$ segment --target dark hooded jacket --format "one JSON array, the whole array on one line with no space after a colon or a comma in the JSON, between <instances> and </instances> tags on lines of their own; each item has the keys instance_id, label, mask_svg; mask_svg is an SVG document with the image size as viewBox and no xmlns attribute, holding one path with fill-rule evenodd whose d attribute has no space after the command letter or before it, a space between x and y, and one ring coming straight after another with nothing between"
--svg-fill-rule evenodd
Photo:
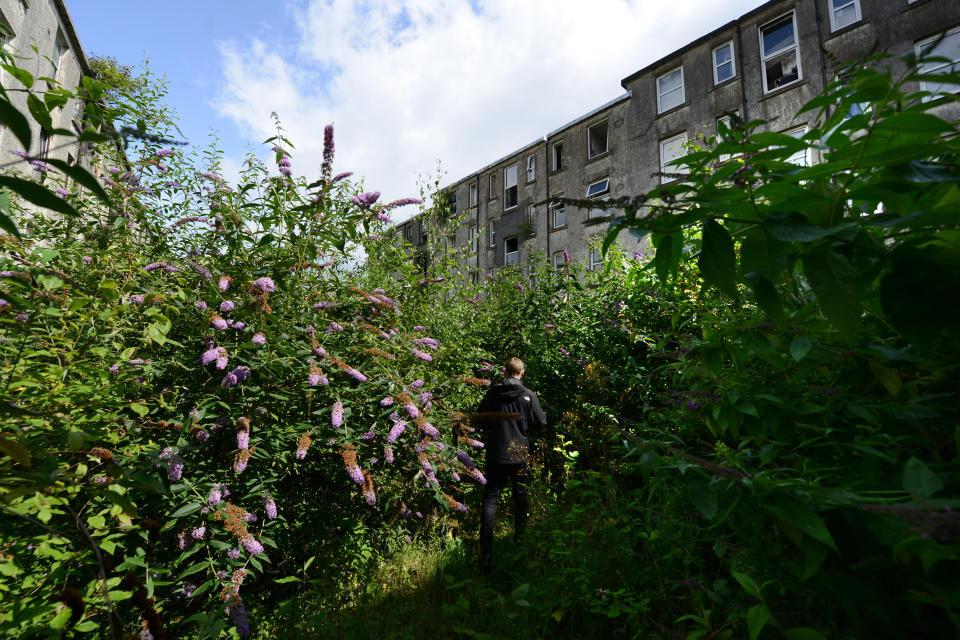
<instances>
[{"instance_id":1,"label":"dark hooded jacket","mask_svg":"<svg viewBox=\"0 0 960 640\"><path fill-rule=\"evenodd\" d=\"M546 427L546 417L536 395L528 389L516 378L507 378L502 382L491 387L479 405L475 421L484 432L488 463L513 464L525 462L527 458L530 429Z\"/></svg>"}]
</instances>

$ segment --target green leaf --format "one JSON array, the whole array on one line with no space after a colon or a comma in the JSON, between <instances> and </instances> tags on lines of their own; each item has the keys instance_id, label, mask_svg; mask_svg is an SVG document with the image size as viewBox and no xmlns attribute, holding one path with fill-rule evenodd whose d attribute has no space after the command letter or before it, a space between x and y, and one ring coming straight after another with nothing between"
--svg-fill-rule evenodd
<instances>
[{"instance_id":1,"label":"green leaf","mask_svg":"<svg viewBox=\"0 0 960 640\"><path fill-rule=\"evenodd\" d=\"M30 112L43 129L49 132L54 128L49 111L43 101L33 94L29 94L27 98L27 105Z\"/></svg>"},{"instance_id":2,"label":"green leaf","mask_svg":"<svg viewBox=\"0 0 960 640\"><path fill-rule=\"evenodd\" d=\"M752 273L748 275L747 279L751 286L757 303L766 315L772 320L779 323L784 322L786 318L784 314L779 294L776 288L765 275L757 273Z\"/></svg>"},{"instance_id":3,"label":"green leaf","mask_svg":"<svg viewBox=\"0 0 960 640\"><path fill-rule=\"evenodd\" d=\"M70 100L70 93L62 90L50 90L43 94L43 101L49 112L56 108L64 106Z\"/></svg>"},{"instance_id":4,"label":"green leaf","mask_svg":"<svg viewBox=\"0 0 960 640\"><path fill-rule=\"evenodd\" d=\"M914 111L906 111L880 119L875 128L875 133L889 132L894 134L911 133L919 133L939 136L941 134L955 131L955 126L931 114Z\"/></svg>"},{"instance_id":5,"label":"green leaf","mask_svg":"<svg viewBox=\"0 0 960 640\"><path fill-rule=\"evenodd\" d=\"M34 82L33 76L27 70L8 64L1 64L2 68L18 80L28 89L32 87ZM29 146L25 145L25 149L29 149Z\"/></svg>"},{"instance_id":6,"label":"green leaf","mask_svg":"<svg viewBox=\"0 0 960 640\"><path fill-rule=\"evenodd\" d=\"M81 215L71 205L45 188L33 182L12 176L0 176L0 186L5 187L36 205L70 216L77 216Z\"/></svg>"},{"instance_id":7,"label":"green leaf","mask_svg":"<svg viewBox=\"0 0 960 640\"><path fill-rule=\"evenodd\" d=\"M104 84L99 81L89 76L85 76L81 79L83 87L90 99L96 101L103 97Z\"/></svg>"},{"instance_id":8,"label":"green leaf","mask_svg":"<svg viewBox=\"0 0 960 640\"><path fill-rule=\"evenodd\" d=\"M53 158L47 158L44 161L58 169L77 183L89 190L99 199L103 202L109 203L108 196L97 179L85 169L78 165L70 165L64 161Z\"/></svg>"},{"instance_id":9,"label":"green leaf","mask_svg":"<svg viewBox=\"0 0 960 640\"><path fill-rule=\"evenodd\" d=\"M523 583L515 588L511 593L511 600L516 601L525 597L526 597L530 590L530 583Z\"/></svg>"},{"instance_id":10,"label":"green leaf","mask_svg":"<svg viewBox=\"0 0 960 640\"><path fill-rule=\"evenodd\" d=\"M74 628L75 631L83 633L89 632L98 629L99 625L91 620L87 620L77 624Z\"/></svg>"},{"instance_id":11,"label":"green leaf","mask_svg":"<svg viewBox=\"0 0 960 640\"><path fill-rule=\"evenodd\" d=\"M660 280L665 282L673 271L675 271L680 259L682 239L681 233L671 233L663 236L658 239L655 244L656 249L654 257L651 263L655 269L657 276Z\"/></svg>"},{"instance_id":12,"label":"green leaf","mask_svg":"<svg viewBox=\"0 0 960 640\"><path fill-rule=\"evenodd\" d=\"M795 498L786 496L778 499L776 505L763 505L766 509L785 522L794 526L813 538L826 545L837 553L840 553L833 539L822 518L818 515L807 505Z\"/></svg>"},{"instance_id":13,"label":"green leaf","mask_svg":"<svg viewBox=\"0 0 960 640\"><path fill-rule=\"evenodd\" d=\"M30 150L32 137L29 122L25 116L7 100L0 98L0 120L15 136L25 150Z\"/></svg>"},{"instance_id":14,"label":"green leaf","mask_svg":"<svg viewBox=\"0 0 960 640\"><path fill-rule=\"evenodd\" d=\"M149 412L148 407L142 404L138 403L131 403L129 406L130 409L136 413L141 417L145 417Z\"/></svg>"},{"instance_id":15,"label":"green leaf","mask_svg":"<svg viewBox=\"0 0 960 640\"><path fill-rule=\"evenodd\" d=\"M859 326L861 309L856 274L846 258L828 249L824 249L803 256L804 271L816 295L822 310L827 319L839 332L844 338L851 338Z\"/></svg>"},{"instance_id":16,"label":"green leaf","mask_svg":"<svg viewBox=\"0 0 960 640\"><path fill-rule=\"evenodd\" d=\"M763 628L770 619L771 615L769 610L764 604L758 604L750 608L747 613L748 628L750 640L756 640L760 634Z\"/></svg>"},{"instance_id":17,"label":"green leaf","mask_svg":"<svg viewBox=\"0 0 960 640\"><path fill-rule=\"evenodd\" d=\"M184 578L195 574L200 572L204 570L208 565L207 561L203 561L192 566L186 570L179 576L178 581Z\"/></svg>"},{"instance_id":18,"label":"green leaf","mask_svg":"<svg viewBox=\"0 0 960 640\"><path fill-rule=\"evenodd\" d=\"M812 344L810 340L804 336L800 336L798 335L791 341L790 352L795 361L800 361L808 354L812 346Z\"/></svg>"},{"instance_id":19,"label":"green leaf","mask_svg":"<svg viewBox=\"0 0 960 640\"><path fill-rule=\"evenodd\" d=\"M870 368L879 382L881 383L891 396L895 396L899 394L902 389L902 380L897 372L875 361L870 360L869 364Z\"/></svg>"},{"instance_id":20,"label":"green leaf","mask_svg":"<svg viewBox=\"0 0 960 640\"><path fill-rule=\"evenodd\" d=\"M936 493L944 487L942 480L935 474L921 461L915 457L911 457L908 461L904 469L903 478L903 486L904 490L921 498L930 498Z\"/></svg>"},{"instance_id":21,"label":"green leaf","mask_svg":"<svg viewBox=\"0 0 960 640\"><path fill-rule=\"evenodd\" d=\"M28 450L19 441L0 437L0 452L10 457L17 463L25 467L32 467L32 462Z\"/></svg>"},{"instance_id":22,"label":"green leaf","mask_svg":"<svg viewBox=\"0 0 960 640\"><path fill-rule=\"evenodd\" d=\"M815 630L807 627L796 627L785 632L785 635L788 640L825 640L827 638Z\"/></svg>"},{"instance_id":23,"label":"green leaf","mask_svg":"<svg viewBox=\"0 0 960 640\"><path fill-rule=\"evenodd\" d=\"M181 507L174 512L169 516L172 518L177 518L192 514L198 511L202 508L202 505L198 503L191 503Z\"/></svg>"},{"instance_id":24,"label":"green leaf","mask_svg":"<svg viewBox=\"0 0 960 640\"><path fill-rule=\"evenodd\" d=\"M283 578L274 580L275 583L279 584L283 584L300 581L299 577L293 576L288 576Z\"/></svg>"},{"instance_id":25,"label":"green leaf","mask_svg":"<svg viewBox=\"0 0 960 640\"><path fill-rule=\"evenodd\" d=\"M702 276L708 283L712 284L731 297L737 297L737 291L735 278L736 268L736 260L733 242L727 230L715 220L711 218L704 221L702 240L702 248L698 259L698 263Z\"/></svg>"},{"instance_id":26,"label":"green leaf","mask_svg":"<svg viewBox=\"0 0 960 640\"><path fill-rule=\"evenodd\" d=\"M695 474L693 474L688 482L688 493L692 503L708 520L713 520L717 514L717 505L715 496L709 483Z\"/></svg>"},{"instance_id":27,"label":"green leaf","mask_svg":"<svg viewBox=\"0 0 960 640\"><path fill-rule=\"evenodd\" d=\"M21 237L19 232L10 214L10 204L8 191L5 189L0 189L0 228L6 231L17 238Z\"/></svg>"},{"instance_id":28,"label":"green leaf","mask_svg":"<svg viewBox=\"0 0 960 640\"><path fill-rule=\"evenodd\" d=\"M759 600L762 600L762 594L759 586L753 578L746 574L739 572L733 571L732 575L742 587L746 593Z\"/></svg>"}]
</instances>

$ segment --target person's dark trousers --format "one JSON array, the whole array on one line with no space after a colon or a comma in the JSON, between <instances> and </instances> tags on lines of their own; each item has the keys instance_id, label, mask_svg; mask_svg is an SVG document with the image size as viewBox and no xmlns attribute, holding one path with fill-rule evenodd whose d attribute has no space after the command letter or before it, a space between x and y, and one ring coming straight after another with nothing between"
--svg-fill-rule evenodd
<instances>
[{"instance_id":1,"label":"person's dark trousers","mask_svg":"<svg viewBox=\"0 0 960 640\"><path fill-rule=\"evenodd\" d=\"M482 571L489 571L492 560L493 533L496 508L501 491L509 478L513 484L515 523L515 535L521 535L525 528L528 506L529 471L526 463L512 464L501 464L493 463L486 466L486 483L482 501L480 535L480 561Z\"/></svg>"}]
</instances>

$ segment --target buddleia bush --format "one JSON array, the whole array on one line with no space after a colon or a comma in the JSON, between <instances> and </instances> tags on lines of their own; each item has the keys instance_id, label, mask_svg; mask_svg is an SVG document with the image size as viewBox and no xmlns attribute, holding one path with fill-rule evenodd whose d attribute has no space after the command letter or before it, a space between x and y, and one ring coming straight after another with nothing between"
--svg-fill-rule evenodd
<instances>
[{"instance_id":1,"label":"buddleia bush","mask_svg":"<svg viewBox=\"0 0 960 640\"><path fill-rule=\"evenodd\" d=\"M174 637L199 631L215 637L228 626L245 638L259 614L247 612L243 597L257 591L268 602L276 585L301 580L315 558L336 564L344 517L360 523L400 522L465 511L464 487L485 481L471 457L481 447L465 417L444 401L444 389L465 386L436 368L447 360L447 372L462 365L457 352L438 341L431 326L409 323L402 299L406 285L394 279L380 287L360 287L354 251L390 224L390 211L420 199L380 203L377 192L359 192L346 171L335 175L333 128L324 129L324 164L311 181L294 174L295 151L278 126L269 167L251 155L233 185L220 175L217 150L191 154L164 135L140 135L120 150L115 138L89 134L101 176L91 189L75 187L53 195L48 187L66 183L52 171L32 187L63 202L61 215L35 215L16 199L8 222L23 229L22 237L7 236L0 266L0 325L4 424L0 438L0 506L4 513L0 551L1 633L12 637L57 635L73 631L110 636Z\"/></svg>"}]
</instances>

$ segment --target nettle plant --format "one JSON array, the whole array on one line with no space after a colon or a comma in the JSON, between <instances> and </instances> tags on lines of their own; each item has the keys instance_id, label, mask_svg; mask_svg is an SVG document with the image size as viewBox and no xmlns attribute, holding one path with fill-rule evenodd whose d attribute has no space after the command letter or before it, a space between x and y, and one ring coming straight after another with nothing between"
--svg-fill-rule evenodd
<instances>
[{"instance_id":1,"label":"nettle plant","mask_svg":"<svg viewBox=\"0 0 960 640\"><path fill-rule=\"evenodd\" d=\"M444 511L463 511L464 483L484 481L469 452L481 447L464 417L444 405L442 390L450 381L434 369L445 352L426 326L407 325L401 300L383 288L358 288L350 251L390 224L389 211L418 199L379 204L377 192L356 193L347 173L333 175L333 127L324 130L324 159L319 178L309 183L293 173L293 147L280 131L273 139L273 167L249 157L234 187L218 175L216 150L192 157L140 121L125 154L119 154L116 139L88 131L105 170L101 185L83 167L70 168L69 175L84 188L55 194L48 188L62 183L53 170L37 181L2 175L15 198L6 230L15 231L17 195L62 214L30 218L21 237L6 236L0 276L0 324L4 426L0 438L0 532L0 591L8 604L0 615L0 632L9 635L57 636L71 630L119 637L134 630L153 638L180 635L197 626L214 638L230 625L241 638L250 634L243 597L284 576L304 550L279 548L286 529L314 508L337 509L360 519L399 519ZM7 104L0 117L22 131L22 116ZM290 489L305 484L311 500L285 501ZM83 98L105 95L104 87L85 80ZM152 102L158 95L141 89L128 99ZM111 113L145 113L127 104ZM30 110L43 127L42 113ZM322 526L311 533L323 540Z\"/></svg>"}]
</instances>

